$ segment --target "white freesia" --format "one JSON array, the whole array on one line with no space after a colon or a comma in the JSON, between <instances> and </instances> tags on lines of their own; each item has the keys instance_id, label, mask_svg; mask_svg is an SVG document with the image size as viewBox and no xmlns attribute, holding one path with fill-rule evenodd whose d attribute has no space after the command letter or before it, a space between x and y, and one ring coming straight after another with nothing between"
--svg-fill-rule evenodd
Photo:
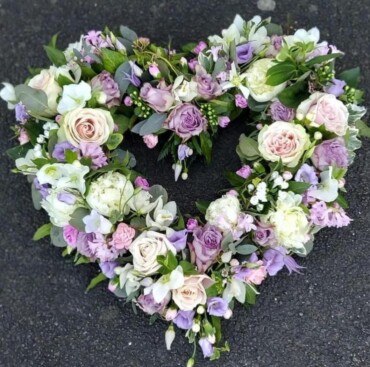
<instances>
[{"instance_id":1,"label":"white freesia","mask_svg":"<svg viewBox=\"0 0 370 367\"><path fill-rule=\"evenodd\" d=\"M64 114L75 109L79 108L83 108L86 104L86 102L90 100L92 95L91 92L91 86L82 80L79 84L74 84L64 85L63 90L62 97L58 105L57 110L60 114Z\"/></svg>"},{"instance_id":2,"label":"white freesia","mask_svg":"<svg viewBox=\"0 0 370 367\"><path fill-rule=\"evenodd\" d=\"M157 206L158 200L151 202L152 196L149 192L145 190L141 190L139 191L135 190L135 192L132 198L129 202L129 205L132 210L138 214L141 215L149 213L151 211Z\"/></svg>"},{"instance_id":3,"label":"white freesia","mask_svg":"<svg viewBox=\"0 0 370 367\"><path fill-rule=\"evenodd\" d=\"M230 231L236 227L238 223L238 218L241 211L240 202L234 195L227 194L212 202L207 209L205 217L208 223L217 227L223 232L226 233Z\"/></svg>"},{"instance_id":4,"label":"white freesia","mask_svg":"<svg viewBox=\"0 0 370 367\"><path fill-rule=\"evenodd\" d=\"M85 225L85 232L88 233L96 233L107 234L111 233L112 229L112 223L107 219L94 210L92 210L90 214L84 217L82 220Z\"/></svg>"},{"instance_id":5,"label":"white freesia","mask_svg":"<svg viewBox=\"0 0 370 367\"><path fill-rule=\"evenodd\" d=\"M286 86L286 82L280 84L276 86L271 86L266 84L267 78L267 72L274 64L273 60L268 58L264 58L256 61L252 65L246 72L246 84L250 91L251 96L258 102L266 102L271 100L279 94Z\"/></svg>"},{"instance_id":6,"label":"white freesia","mask_svg":"<svg viewBox=\"0 0 370 367\"><path fill-rule=\"evenodd\" d=\"M184 80L184 76L182 75L176 78L173 85L172 89L172 93L174 94L176 102L177 101L189 102L192 100L198 95L197 90L197 85L196 81L188 81Z\"/></svg>"},{"instance_id":7,"label":"white freesia","mask_svg":"<svg viewBox=\"0 0 370 367\"><path fill-rule=\"evenodd\" d=\"M102 175L96 180L91 183L86 199L86 200L90 207L106 217L112 216L114 212L119 212L128 215L130 208L129 203L134 193L134 188L130 180L129 180L122 174L118 172L109 172Z\"/></svg>"},{"instance_id":8,"label":"white freesia","mask_svg":"<svg viewBox=\"0 0 370 367\"><path fill-rule=\"evenodd\" d=\"M81 34L80 40L73 43L70 43L66 49L63 52L66 58L67 62L68 62L74 59L75 57L74 50L81 51L82 47L83 34L82 36Z\"/></svg>"},{"instance_id":9,"label":"white freesia","mask_svg":"<svg viewBox=\"0 0 370 367\"><path fill-rule=\"evenodd\" d=\"M45 92L47 97L48 109L45 110L44 113L45 116L51 116L56 114L57 110L57 99L62 90L56 79L57 79L57 68L54 66L52 66L48 69L43 69L40 73L35 76L28 82L28 86L41 91Z\"/></svg>"},{"instance_id":10,"label":"white freesia","mask_svg":"<svg viewBox=\"0 0 370 367\"><path fill-rule=\"evenodd\" d=\"M231 63L231 68L229 72L229 76L228 81L225 82L221 84L222 88L226 90L233 88L238 88L246 99L248 99L250 92L249 88L244 85L243 82L247 77L247 73L239 73L239 71L237 71L235 63Z\"/></svg>"},{"instance_id":11,"label":"white freesia","mask_svg":"<svg viewBox=\"0 0 370 367\"><path fill-rule=\"evenodd\" d=\"M177 206L175 202L171 201L163 205L163 201L162 197L159 197L157 205L152 217L149 212L146 217L146 225L150 228L154 230L160 230L164 231L173 223L176 217L177 211Z\"/></svg>"},{"instance_id":12,"label":"white freesia","mask_svg":"<svg viewBox=\"0 0 370 367\"><path fill-rule=\"evenodd\" d=\"M184 276L182 267L178 265L171 273L163 275L153 286L152 291L153 297L156 303L161 303L165 299L167 295L170 291L181 287L184 283Z\"/></svg>"},{"instance_id":13,"label":"white freesia","mask_svg":"<svg viewBox=\"0 0 370 367\"><path fill-rule=\"evenodd\" d=\"M31 150L28 150L25 156L17 159L15 161L16 168L26 175L35 174L37 173L38 169L36 165L33 162L34 159L39 158L38 156L38 152L34 152L36 151L33 149L29 149Z\"/></svg>"},{"instance_id":14,"label":"white freesia","mask_svg":"<svg viewBox=\"0 0 370 367\"><path fill-rule=\"evenodd\" d=\"M166 255L168 251L171 251L175 256L176 252L175 248L166 237L166 236L160 233L153 231L145 231L131 243L129 250L133 257L133 261L134 269L140 273L146 276L151 275L156 273L161 266L157 260L157 256L162 255Z\"/></svg>"},{"instance_id":15,"label":"white freesia","mask_svg":"<svg viewBox=\"0 0 370 367\"><path fill-rule=\"evenodd\" d=\"M57 79L60 77L62 77L69 80L69 81L73 83L77 83L79 80L81 76L81 69L79 65L74 62L70 62L66 65L65 65L58 67L56 71L56 75ZM74 77L71 75L71 71L73 73Z\"/></svg>"},{"instance_id":16,"label":"white freesia","mask_svg":"<svg viewBox=\"0 0 370 367\"><path fill-rule=\"evenodd\" d=\"M266 216L265 220L274 226L274 230L277 241L280 245L292 250L297 249L301 250L304 249L304 244L308 242L310 238L309 235L310 225L307 216L301 207L299 206L302 200L301 196L292 192L280 191L278 195L278 198L275 210L273 210Z\"/></svg>"},{"instance_id":17,"label":"white freesia","mask_svg":"<svg viewBox=\"0 0 370 367\"><path fill-rule=\"evenodd\" d=\"M50 189L48 196L41 201L41 205L46 211L50 217L50 220L52 224L58 227L63 227L69 224L71 216L76 209L81 206L82 201L80 197L78 192L73 190L68 190L58 188L54 189ZM66 194L73 198L68 201L62 199L62 194Z\"/></svg>"},{"instance_id":18,"label":"white freesia","mask_svg":"<svg viewBox=\"0 0 370 367\"><path fill-rule=\"evenodd\" d=\"M243 304L245 303L246 291L246 284L244 283L240 280L233 278L232 278L230 282L228 282L226 287L224 290L223 295L223 299L228 303L234 298Z\"/></svg>"},{"instance_id":19,"label":"white freesia","mask_svg":"<svg viewBox=\"0 0 370 367\"><path fill-rule=\"evenodd\" d=\"M307 30L303 29L299 29L292 35L284 36L283 40L285 41L289 48L293 46L298 43L306 43L304 44L313 43L313 45L315 45L319 42L320 36L320 32L318 28L314 27L307 31Z\"/></svg>"},{"instance_id":20,"label":"white freesia","mask_svg":"<svg viewBox=\"0 0 370 367\"><path fill-rule=\"evenodd\" d=\"M12 84L5 82L2 83L4 87L0 90L0 98L7 102L8 109L14 109L17 99L15 92L14 86Z\"/></svg>"},{"instance_id":21,"label":"white freesia","mask_svg":"<svg viewBox=\"0 0 370 367\"><path fill-rule=\"evenodd\" d=\"M175 338L175 331L173 325L171 324L167 330L165 334L165 341L167 350L171 350L171 346Z\"/></svg>"},{"instance_id":22,"label":"white freesia","mask_svg":"<svg viewBox=\"0 0 370 367\"><path fill-rule=\"evenodd\" d=\"M320 183L317 188L310 190L309 195L319 200L327 202L331 202L335 200L338 196L338 192L339 184L338 180L332 178L333 167L330 166L327 170L320 173Z\"/></svg>"},{"instance_id":23,"label":"white freesia","mask_svg":"<svg viewBox=\"0 0 370 367\"><path fill-rule=\"evenodd\" d=\"M246 23L246 28L249 29L248 38L248 43L250 43L253 48L253 52L256 54L262 51L270 42L270 37L266 34L268 33L266 27L262 26L262 18L259 16L254 16L251 20ZM234 22L235 24L235 19Z\"/></svg>"},{"instance_id":24,"label":"white freesia","mask_svg":"<svg viewBox=\"0 0 370 367\"><path fill-rule=\"evenodd\" d=\"M127 297L128 297L134 292L140 288L140 279L137 275L132 264L127 263L124 267L117 267L113 270L119 277L119 286L120 288L125 290Z\"/></svg>"}]
</instances>

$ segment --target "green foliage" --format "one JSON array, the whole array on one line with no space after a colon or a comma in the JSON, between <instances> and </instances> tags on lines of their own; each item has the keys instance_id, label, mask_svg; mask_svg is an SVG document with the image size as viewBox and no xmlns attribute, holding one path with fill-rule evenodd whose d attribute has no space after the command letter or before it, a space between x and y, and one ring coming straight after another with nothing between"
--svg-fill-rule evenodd
<instances>
[{"instance_id":1,"label":"green foliage","mask_svg":"<svg viewBox=\"0 0 370 367\"><path fill-rule=\"evenodd\" d=\"M111 50L107 48L102 48L101 51L101 58L103 66L104 69L109 72L113 74L115 74L116 71L120 65L126 61L127 57L121 53L116 51Z\"/></svg>"},{"instance_id":2,"label":"green foliage","mask_svg":"<svg viewBox=\"0 0 370 367\"><path fill-rule=\"evenodd\" d=\"M205 215L209 205L210 205L210 202L205 200L197 200L195 204L196 204L197 209L203 214Z\"/></svg>"},{"instance_id":3,"label":"green foliage","mask_svg":"<svg viewBox=\"0 0 370 367\"><path fill-rule=\"evenodd\" d=\"M162 267L158 271L162 274L167 274L173 271L178 265L178 261L175 255L170 251L168 251L166 255L167 256L161 255L157 256L157 261Z\"/></svg>"},{"instance_id":4,"label":"green foliage","mask_svg":"<svg viewBox=\"0 0 370 367\"><path fill-rule=\"evenodd\" d=\"M244 134L242 134L239 139L239 143L237 147L237 152L240 157L240 158L244 159L248 161L253 161L259 158L260 154L257 141L249 137L248 137Z\"/></svg>"},{"instance_id":5,"label":"green foliage","mask_svg":"<svg viewBox=\"0 0 370 367\"><path fill-rule=\"evenodd\" d=\"M145 122L141 127L139 133L142 136L150 134L157 133L163 126L163 122L166 120L167 116L166 114L157 113L153 113Z\"/></svg>"},{"instance_id":6,"label":"green foliage","mask_svg":"<svg viewBox=\"0 0 370 367\"><path fill-rule=\"evenodd\" d=\"M289 181L289 185L288 189L293 192L297 194L302 194L308 190L308 188L312 185L309 183L303 182Z\"/></svg>"},{"instance_id":7,"label":"green foliage","mask_svg":"<svg viewBox=\"0 0 370 367\"><path fill-rule=\"evenodd\" d=\"M78 153L75 151L69 150L71 149L66 149L65 152L65 159L67 163L71 164L77 160L78 160Z\"/></svg>"},{"instance_id":8,"label":"green foliage","mask_svg":"<svg viewBox=\"0 0 370 367\"><path fill-rule=\"evenodd\" d=\"M123 140L123 135L120 133L112 133L109 137L107 142L106 143L107 146L109 150L113 150L117 148Z\"/></svg>"},{"instance_id":9,"label":"green foliage","mask_svg":"<svg viewBox=\"0 0 370 367\"><path fill-rule=\"evenodd\" d=\"M52 225L51 223L47 223L38 228L34 235L33 236L33 240L36 241L41 239L49 235L50 235L51 227L52 229Z\"/></svg>"},{"instance_id":10,"label":"green foliage","mask_svg":"<svg viewBox=\"0 0 370 367\"><path fill-rule=\"evenodd\" d=\"M22 84L15 87L15 93L18 101L20 101L24 104L26 108L30 113L32 115L41 115L48 109L48 105L47 96L45 92L41 90L35 89L23 84Z\"/></svg>"},{"instance_id":11,"label":"green foliage","mask_svg":"<svg viewBox=\"0 0 370 367\"><path fill-rule=\"evenodd\" d=\"M85 224L84 224L82 219L86 216L90 214L90 212L88 209L81 207L79 208L77 208L71 216L69 223L71 225L80 231L84 232L85 230Z\"/></svg>"},{"instance_id":12,"label":"green foliage","mask_svg":"<svg viewBox=\"0 0 370 367\"><path fill-rule=\"evenodd\" d=\"M308 98L309 96L307 85L306 81L302 80L297 82L290 86L286 88L281 92L279 93L278 98L282 104L283 104L288 107L293 108L297 108L301 102Z\"/></svg>"},{"instance_id":13,"label":"green foliage","mask_svg":"<svg viewBox=\"0 0 370 367\"><path fill-rule=\"evenodd\" d=\"M195 269L194 265L187 261L183 260L178 264L182 267L184 274L184 275L188 276L189 275L195 275L199 274ZM209 289L208 287L207 289Z\"/></svg>"},{"instance_id":14,"label":"green foliage","mask_svg":"<svg viewBox=\"0 0 370 367\"><path fill-rule=\"evenodd\" d=\"M370 138L370 128L365 122L361 120L357 120L355 124L356 128L359 129L359 136L361 137L365 137Z\"/></svg>"},{"instance_id":15,"label":"green foliage","mask_svg":"<svg viewBox=\"0 0 370 367\"><path fill-rule=\"evenodd\" d=\"M99 273L98 275L91 280L87 288L86 287L86 292L94 288L100 283L107 279L105 275L103 273Z\"/></svg>"},{"instance_id":16,"label":"green foliage","mask_svg":"<svg viewBox=\"0 0 370 367\"><path fill-rule=\"evenodd\" d=\"M247 304L254 305L256 302L256 296L257 292L256 288L252 285L250 284L246 284L246 296L245 303Z\"/></svg>"},{"instance_id":17,"label":"green foliage","mask_svg":"<svg viewBox=\"0 0 370 367\"><path fill-rule=\"evenodd\" d=\"M128 61L123 63L119 66L115 72L114 79L118 85L122 96L126 92L130 84L130 82L128 78L127 79L127 75L130 75L131 71L131 67Z\"/></svg>"},{"instance_id":18,"label":"green foliage","mask_svg":"<svg viewBox=\"0 0 370 367\"><path fill-rule=\"evenodd\" d=\"M43 46L49 59L53 65L57 66L61 66L66 64L67 62L64 54L63 51L59 50L56 46L58 34L55 34L52 38L48 45Z\"/></svg>"},{"instance_id":19,"label":"green foliage","mask_svg":"<svg viewBox=\"0 0 370 367\"><path fill-rule=\"evenodd\" d=\"M67 247L68 245L64 239L63 232L63 228L52 225L50 232L50 238L53 245L57 247Z\"/></svg>"},{"instance_id":20,"label":"green foliage","mask_svg":"<svg viewBox=\"0 0 370 367\"><path fill-rule=\"evenodd\" d=\"M15 160L19 158L25 157L26 153L31 149L32 149L32 144L30 143L29 143L22 145L18 145L7 150L6 153L11 159Z\"/></svg>"},{"instance_id":21,"label":"green foliage","mask_svg":"<svg viewBox=\"0 0 370 367\"><path fill-rule=\"evenodd\" d=\"M276 86L285 82L292 79L297 76L297 68L294 62L290 60L285 60L287 61L281 62L271 67L267 72L267 77L266 84L273 86Z\"/></svg>"},{"instance_id":22,"label":"green foliage","mask_svg":"<svg viewBox=\"0 0 370 367\"><path fill-rule=\"evenodd\" d=\"M348 86L353 88L357 88L358 85L360 80L360 68L358 67L350 69L344 71L337 76L338 79L343 80L345 81Z\"/></svg>"},{"instance_id":23,"label":"green foliage","mask_svg":"<svg viewBox=\"0 0 370 367\"><path fill-rule=\"evenodd\" d=\"M245 181L245 179L234 172L230 171L226 171L224 175L231 185L235 187L238 187L243 185Z\"/></svg>"},{"instance_id":24,"label":"green foliage","mask_svg":"<svg viewBox=\"0 0 370 367\"><path fill-rule=\"evenodd\" d=\"M212 153L212 140L209 133L207 132L202 132L199 136L200 140L200 144L202 152L206 158L207 164L210 164L211 163Z\"/></svg>"}]
</instances>

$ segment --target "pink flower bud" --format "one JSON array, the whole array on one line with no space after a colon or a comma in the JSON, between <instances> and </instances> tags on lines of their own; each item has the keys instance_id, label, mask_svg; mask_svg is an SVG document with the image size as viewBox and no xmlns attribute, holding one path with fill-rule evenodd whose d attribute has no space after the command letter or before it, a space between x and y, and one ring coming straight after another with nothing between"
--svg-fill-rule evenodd
<instances>
[{"instance_id":1,"label":"pink flower bud","mask_svg":"<svg viewBox=\"0 0 370 367\"><path fill-rule=\"evenodd\" d=\"M169 308L166 313L165 316L166 321L172 321L177 315L177 310L172 308Z\"/></svg>"},{"instance_id":2,"label":"pink flower bud","mask_svg":"<svg viewBox=\"0 0 370 367\"><path fill-rule=\"evenodd\" d=\"M22 145L23 145L29 142L30 140L30 139L27 132L24 128L21 128L19 133L18 140L21 146Z\"/></svg>"},{"instance_id":3,"label":"pink flower bud","mask_svg":"<svg viewBox=\"0 0 370 367\"><path fill-rule=\"evenodd\" d=\"M148 70L151 75L155 78L159 78L160 76L160 71L157 64L155 63L154 63L150 65Z\"/></svg>"},{"instance_id":4,"label":"pink flower bud","mask_svg":"<svg viewBox=\"0 0 370 367\"><path fill-rule=\"evenodd\" d=\"M225 128L227 127L230 122L230 118L226 116L220 116L218 119L218 123L220 127Z\"/></svg>"},{"instance_id":5,"label":"pink flower bud","mask_svg":"<svg viewBox=\"0 0 370 367\"><path fill-rule=\"evenodd\" d=\"M126 96L124 99L124 101L123 101L125 106L129 107L132 106L133 102L131 97L130 96Z\"/></svg>"},{"instance_id":6,"label":"pink flower bud","mask_svg":"<svg viewBox=\"0 0 370 367\"><path fill-rule=\"evenodd\" d=\"M148 134L143 137L143 140L147 147L150 149L154 148L157 145L158 141L158 136L152 134Z\"/></svg>"}]
</instances>

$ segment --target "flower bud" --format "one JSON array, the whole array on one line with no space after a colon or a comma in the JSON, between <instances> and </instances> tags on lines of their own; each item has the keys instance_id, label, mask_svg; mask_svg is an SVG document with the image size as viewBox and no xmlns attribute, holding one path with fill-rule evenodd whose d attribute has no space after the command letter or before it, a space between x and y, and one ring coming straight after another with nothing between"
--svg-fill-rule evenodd
<instances>
[{"instance_id":1,"label":"flower bud","mask_svg":"<svg viewBox=\"0 0 370 367\"><path fill-rule=\"evenodd\" d=\"M314 138L316 140L321 140L322 138L322 133L318 131L316 133L315 131Z\"/></svg>"},{"instance_id":2,"label":"flower bud","mask_svg":"<svg viewBox=\"0 0 370 367\"><path fill-rule=\"evenodd\" d=\"M174 171L175 177L175 181L177 181L181 173L182 169L182 165L180 163L176 163L174 166L174 168L173 168L175 172Z\"/></svg>"},{"instance_id":3,"label":"flower bud","mask_svg":"<svg viewBox=\"0 0 370 367\"><path fill-rule=\"evenodd\" d=\"M232 255L232 251L228 251L228 252L223 253L221 257L221 261L224 263L228 263L231 259Z\"/></svg>"},{"instance_id":4,"label":"flower bud","mask_svg":"<svg viewBox=\"0 0 370 367\"><path fill-rule=\"evenodd\" d=\"M215 334L211 334L207 336L207 340L212 344L215 344L216 340Z\"/></svg>"},{"instance_id":5,"label":"flower bud","mask_svg":"<svg viewBox=\"0 0 370 367\"><path fill-rule=\"evenodd\" d=\"M171 350L171 346L175 338L175 331L173 325L171 324L167 330L165 334L165 341L167 350Z\"/></svg>"},{"instance_id":6,"label":"flower bud","mask_svg":"<svg viewBox=\"0 0 370 367\"><path fill-rule=\"evenodd\" d=\"M195 362L194 358L190 358L187 363L186 367L193 367L195 363Z\"/></svg>"},{"instance_id":7,"label":"flower bud","mask_svg":"<svg viewBox=\"0 0 370 367\"><path fill-rule=\"evenodd\" d=\"M289 171L285 171L283 174L283 176L284 180L288 181L292 179L293 176L291 172Z\"/></svg>"},{"instance_id":8,"label":"flower bud","mask_svg":"<svg viewBox=\"0 0 370 367\"><path fill-rule=\"evenodd\" d=\"M159 68L158 69L158 64L154 63L152 63L151 65L150 63L149 70L148 68L150 74L155 78L160 78L161 74Z\"/></svg>"},{"instance_id":9,"label":"flower bud","mask_svg":"<svg viewBox=\"0 0 370 367\"><path fill-rule=\"evenodd\" d=\"M199 305L197 308L197 313L200 314L204 314L205 310L204 306L203 305Z\"/></svg>"},{"instance_id":10,"label":"flower bud","mask_svg":"<svg viewBox=\"0 0 370 367\"><path fill-rule=\"evenodd\" d=\"M200 330L200 325L198 323L194 323L192 327L192 331L195 333L198 333Z\"/></svg>"},{"instance_id":11,"label":"flower bud","mask_svg":"<svg viewBox=\"0 0 370 367\"><path fill-rule=\"evenodd\" d=\"M338 182L338 186L339 188L343 188L344 187L346 182L344 178L341 178Z\"/></svg>"},{"instance_id":12,"label":"flower bud","mask_svg":"<svg viewBox=\"0 0 370 367\"><path fill-rule=\"evenodd\" d=\"M235 267L239 265L240 264L238 260L237 259L233 259L230 261L230 265L234 267L235 265Z\"/></svg>"},{"instance_id":13,"label":"flower bud","mask_svg":"<svg viewBox=\"0 0 370 367\"><path fill-rule=\"evenodd\" d=\"M225 319L229 319L231 318L233 313L231 309L230 308L225 312L224 317Z\"/></svg>"},{"instance_id":14,"label":"flower bud","mask_svg":"<svg viewBox=\"0 0 370 367\"><path fill-rule=\"evenodd\" d=\"M183 180L187 180L188 177L188 173L187 172L183 172L181 176L181 177Z\"/></svg>"},{"instance_id":15,"label":"flower bud","mask_svg":"<svg viewBox=\"0 0 370 367\"><path fill-rule=\"evenodd\" d=\"M165 317L166 321L172 321L177 315L177 310L172 308L169 308L166 313Z\"/></svg>"}]
</instances>

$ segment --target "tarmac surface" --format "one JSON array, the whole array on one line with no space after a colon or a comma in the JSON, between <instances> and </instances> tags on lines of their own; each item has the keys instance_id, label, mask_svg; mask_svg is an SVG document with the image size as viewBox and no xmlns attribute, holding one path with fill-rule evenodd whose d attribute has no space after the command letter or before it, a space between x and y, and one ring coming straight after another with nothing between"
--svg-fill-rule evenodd
<instances>
[{"instance_id":1,"label":"tarmac surface","mask_svg":"<svg viewBox=\"0 0 370 367\"><path fill-rule=\"evenodd\" d=\"M94 265L75 266L60 256L60 249L50 246L47 240L35 243L31 239L36 228L46 222L46 214L33 209L29 187L25 178L10 173L13 164L3 152L14 144L9 126L14 123L13 116L2 103L0 107L0 217L2 221L0 241L0 367L88 367L92 366L155 367L184 366L192 348L179 331L170 353L166 351L164 341L165 324L160 321L149 327L149 318L142 313L135 316L130 306L117 299L101 286L86 294L85 289L91 277L98 273ZM324 230L317 236L314 250L308 258L298 261L306 268L303 275L288 276L285 272L265 282L256 305L248 310L237 308L232 319L223 323L223 331L231 346L231 352L212 364L198 354L198 366L231 367L361 367L370 366L370 151L370 142L366 141L348 175L347 198L351 205L349 213L354 220L349 227L337 230ZM348 53L339 64L341 69L360 66L363 73L362 86L370 93L370 41L369 36L370 0L318 1L270 0L258 1L116 1L50 0L38 1L0 0L0 80L21 83L27 75L27 66L48 66L42 47L59 30L62 47L77 39L81 33L108 25L112 28L125 24L159 43L165 43L171 35L175 46L192 40L197 41L228 26L237 12L247 20L254 15L271 16L276 23L286 22L288 14L297 27L319 27L323 37ZM124 144L134 153L138 161L137 169L148 177L152 183L160 183L168 189L170 195L186 213L197 213L193 202L198 198L215 199L218 191L228 186L221 173L226 169L237 169L239 164L235 151L238 138L245 128L244 120L237 120L216 140L212 166L206 167L203 162L194 163L187 182L174 183L169 160L156 164L156 155L145 148L139 139L129 136Z\"/></svg>"}]
</instances>

